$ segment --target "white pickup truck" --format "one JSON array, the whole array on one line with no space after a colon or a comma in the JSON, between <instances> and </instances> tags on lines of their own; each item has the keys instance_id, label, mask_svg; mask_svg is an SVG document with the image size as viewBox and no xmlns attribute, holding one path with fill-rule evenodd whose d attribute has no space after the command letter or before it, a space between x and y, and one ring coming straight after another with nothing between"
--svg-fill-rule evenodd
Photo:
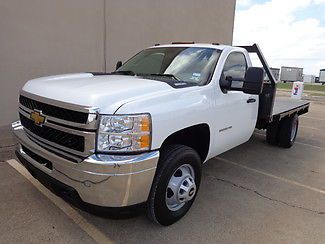
<instances>
[{"instance_id":1,"label":"white pickup truck","mask_svg":"<svg viewBox=\"0 0 325 244\"><path fill-rule=\"evenodd\" d=\"M28 81L21 90L19 98L19 112L20 120L12 124L13 131L20 142L16 152L18 158L34 177L57 193L86 210L99 213L105 208L119 214L122 210L135 211L138 206L145 206L150 219L162 225L170 225L185 215L194 201L200 185L202 164L212 158L249 140L255 128L267 130L266 137L268 143L286 148L291 147L295 140L298 126L298 115L308 112L309 104L305 101L275 99L276 84L268 66L257 45L237 47L214 44L174 43L170 45L156 45L140 52L123 64L118 61L116 71L109 73L95 73L89 72L45 77ZM249 53L256 53L262 63L263 68L252 67ZM269 82L263 81L264 70L270 78Z\"/></svg>"}]
</instances>

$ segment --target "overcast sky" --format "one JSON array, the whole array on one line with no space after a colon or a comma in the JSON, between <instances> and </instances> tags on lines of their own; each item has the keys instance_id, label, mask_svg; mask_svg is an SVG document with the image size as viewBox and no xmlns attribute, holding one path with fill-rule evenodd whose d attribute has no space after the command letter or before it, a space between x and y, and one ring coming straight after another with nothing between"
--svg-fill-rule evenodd
<instances>
[{"instance_id":1,"label":"overcast sky","mask_svg":"<svg viewBox=\"0 0 325 244\"><path fill-rule=\"evenodd\" d=\"M234 37L234 45L258 43L267 59L270 66L279 68L282 66L291 66L304 67L304 74L313 74L318 76L320 68L325 68L325 0L237 0L235 20Z\"/></svg>"}]
</instances>

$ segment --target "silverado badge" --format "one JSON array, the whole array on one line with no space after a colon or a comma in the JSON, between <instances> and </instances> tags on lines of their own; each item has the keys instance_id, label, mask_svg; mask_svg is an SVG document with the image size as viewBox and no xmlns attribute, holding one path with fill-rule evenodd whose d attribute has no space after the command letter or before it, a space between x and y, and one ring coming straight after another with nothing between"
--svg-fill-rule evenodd
<instances>
[{"instance_id":1,"label":"silverado badge","mask_svg":"<svg viewBox=\"0 0 325 244\"><path fill-rule=\"evenodd\" d=\"M43 116L41 111L37 111L35 109L32 113L31 111L30 117L34 122L36 125L41 126L44 124L45 120L45 116Z\"/></svg>"}]
</instances>

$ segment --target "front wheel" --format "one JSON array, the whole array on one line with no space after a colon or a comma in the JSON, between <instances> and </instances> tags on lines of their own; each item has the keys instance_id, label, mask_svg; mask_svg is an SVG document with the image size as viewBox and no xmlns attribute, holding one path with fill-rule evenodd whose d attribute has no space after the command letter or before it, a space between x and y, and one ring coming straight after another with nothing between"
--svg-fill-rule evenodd
<instances>
[{"instance_id":1,"label":"front wheel","mask_svg":"<svg viewBox=\"0 0 325 244\"><path fill-rule=\"evenodd\" d=\"M157 223L167 226L172 224L184 216L190 208L195 199L200 184L201 176L201 161L199 155L192 148L181 145L171 145L162 150L156 173L150 193L148 201L148 206L147 213L149 218Z\"/></svg>"}]
</instances>

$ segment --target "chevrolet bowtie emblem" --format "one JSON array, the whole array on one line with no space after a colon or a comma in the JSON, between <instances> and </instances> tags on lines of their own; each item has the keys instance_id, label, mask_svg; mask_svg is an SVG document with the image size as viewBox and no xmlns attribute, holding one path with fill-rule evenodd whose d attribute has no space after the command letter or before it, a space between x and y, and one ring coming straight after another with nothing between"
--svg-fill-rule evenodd
<instances>
[{"instance_id":1,"label":"chevrolet bowtie emblem","mask_svg":"<svg viewBox=\"0 0 325 244\"><path fill-rule=\"evenodd\" d=\"M34 122L36 125L41 126L44 124L45 120L45 116L43 116L41 111L33 111L32 113L31 111L30 117Z\"/></svg>"}]
</instances>

